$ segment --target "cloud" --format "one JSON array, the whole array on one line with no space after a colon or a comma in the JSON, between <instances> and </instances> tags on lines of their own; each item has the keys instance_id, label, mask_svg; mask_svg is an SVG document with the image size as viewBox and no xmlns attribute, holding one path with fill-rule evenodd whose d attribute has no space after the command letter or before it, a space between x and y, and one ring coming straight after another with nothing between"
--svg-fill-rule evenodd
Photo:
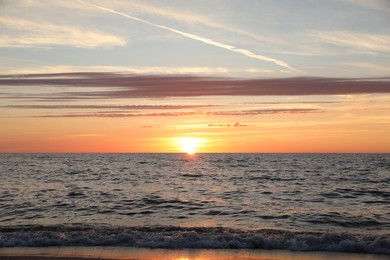
<instances>
[{"instance_id":1,"label":"cloud","mask_svg":"<svg viewBox=\"0 0 390 260\"><path fill-rule=\"evenodd\" d=\"M216 107L218 105L9 105L4 107L10 108L25 109L108 109L131 110L145 110L154 109L158 110L181 109L196 109L212 107Z\"/></svg>"},{"instance_id":2,"label":"cloud","mask_svg":"<svg viewBox=\"0 0 390 260\"><path fill-rule=\"evenodd\" d=\"M342 64L353 68L353 70L357 72L357 74L369 70L378 75L386 75L390 74L390 66L389 66L386 64L374 64L366 62L349 62L351 63L346 62Z\"/></svg>"},{"instance_id":3,"label":"cloud","mask_svg":"<svg viewBox=\"0 0 390 260\"><path fill-rule=\"evenodd\" d=\"M324 111L318 109L294 108L282 109L284 108L280 109L260 109L254 110L234 111L220 111L207 113L207 115L229 116L251 116L255 115L274 114L294 114L315 113L320 113Z\"/></svg>"},{"instance_id":4,"label":"cloud","mask_svg":"<svg viewBox=\"0 0 390 260\"><path fill-rule=\"evenodd\" d=\"M80 28L75 26L55 24L50 22L42 21L35 21L21 18L0 16L0 26L3 27L2 33L0 36L0 47L36 47L59 46L69 46L81 48L92 48L103 47L122 46L126 45L126 41L119 37L96 30L92 30L87 28Z\"/></svg>"},{"instance_id":5,"label":"cloud","mask_svg":"<svg viewBox=\"0 0 390 260\"><path fill-rule=\"evenodd\" d=\"M343 0L348 3L366 8L374 9L382 11L385 11L390 13L390 2L387 0L369 0L371 1L363 0Z\"/></svg>"},{"instance_id":6,"label":"cloud","mask_svg":"<svg viewBox=\"0 0 390 260\"><path fill-rule=\"evenodd\" d=\"M156 125L142 125L138 127L142 128L155 129L176 129L176 127L174 126L157 125Z\"/></svg>"},{"instance_id":7,"label":"cloud","mask_svg":"<svg viewBox=\"0 0 390 260\"><path fill-rule=\"evenodd\" d=\"M1 68L2 74L23 74L54 73L70 73L82 71L85 72L109 72L135 74L155 74L160 75L169 74L185 74L208 75L213 75L252 74L257 74L255 75L263 74L282 73L285 71L277 70L250 68L240 68L218 67L209 67L205 66L201 67L175 66L176 67L160 66L149 66L151 67L143 66L79 66L59 65L54 66L46 66L24 67L11 68L5 66Z\"/></svg>"},{"instance_id":8,"label":"cloud","mask_svg":"<svg viewBox=\"0 0 390 260\"><path fill-rule=\"evenodd\" d=\"M317 109L293 109L271 109L255 110L233 111L198 111L176 112L165 112L143 113L102 113L80 114L74 114L52 115L43 115L35 116L33 117L50 118L81 118L88 117L111 118L136 117L161 117L198 116L252 116L270 114L293 114L316 113L320 113L324 111ZM240 126L239 123L236 127Z\"/></svg>"},{"instance_id":9,"label":"cloud","mask_svg":"<svg viewBox=\"0 0 390 260\"><path fill-rule=\"evenodd\" d=\"M345 31L318 31L312 33L312 37L313 36L325 42L337 45L344 46L360 50L375 52L390 52L390 35L375 34L361 33Z\"/></svg>"},{"instance_id":10,"label":"cloud","mask_svg":"<svg viewBox=\"0 0 390 260\"><path fill-rule=\"evenodd\" d=\"M221 96L287 96L320 95L364 94L377 93L390 93L390 78L365 78L359 79L337 78L315 78L307 77L260 79L244 79L174 75L156 76L145 76L109 73L60 73L58 74L7 75L0 76L0 86L28 86L32 87L36 86L52 88L55 93L34 93L26 90L26 93L8 94L3 90L3 96L10 98L41 98L54 100L59 99L100 99L131 98L153 98L176 97Z\"/></svg>"},{"instance_id":11,"label":"cloud","mask_svg":"<svg viewBox=\"0 0 390 260\"><path fill-rule=\"evenodd\" d=\"M222 22L217 21L209 16L201 15L190 12L187 12L183 10L175 9L171 7L154 6L145 4L144 2L134 1L127 1L125 5L119 7L122 8L127 8L133 12L156 15L163 18L172 19L181 22L187 23L192 25L194 24L198 24L215 29L218 29L238 34L249 37L258 41L264 42L279 43L282 41L270 35L265 36L261 36L237 27L231 24L227 24Z\"/></svg>"},{"instance_id":12,"label":"cloud","mask_svg":"<svg viewBox=\"0 0 390 260\"><path fill-rule=\"evenodd\" d=\"M140 125L139 128L156 129L164 129L173 130L177 130L182 129L180 130L188 129L199 128L203 128L204 126L204 124L183 124L165 125L152 124L150 125Z\"/></svg>"},{"instance_id":13,"label":"cloud","mask_svg":"<svg viewBox=\"0 0 390 260\"><path fill-rule=\"evenodd\" d=\"M125 13L108 8L101 6L93 4L81 0L77 0L81 3L85 5L100 9L101 10L125 17L125 18L136 21L158 28L169 31L174 33L185 37L191 39L198 41L224 49L241 54L248 57L264 61L271 62L295 72L303 72L292 67L284 61L269 57L257 54L245 49L235 47L235 46L222 43L215 41L214 40L197 35L181 31L173 28L148 21L137 17L131 16Z\"/></svg>"},{"instance_id":14,"label":"cloud","mask_svg":"<svg viewBox=\"0 0 390 260\"><path fill-rule=\"evenodd\" d=\"M331 104L346 103L350 103L353 101L292 101L288 102L246 102L242 104L253 105L282 105L299 104Z\"/></svg>"},{"instance_id":15,"label":"cloud","mask_svg":"<svg viewBox=\"0 0 390 260\"><path fill-rule=\"evenodd\" d=\"M246 124L242 124L238 122L237 123L231 124L224 124L212 123L208 125L208 127L217 128L235 127L246 127L250 126Z\"/></svg>"}]
</instances>

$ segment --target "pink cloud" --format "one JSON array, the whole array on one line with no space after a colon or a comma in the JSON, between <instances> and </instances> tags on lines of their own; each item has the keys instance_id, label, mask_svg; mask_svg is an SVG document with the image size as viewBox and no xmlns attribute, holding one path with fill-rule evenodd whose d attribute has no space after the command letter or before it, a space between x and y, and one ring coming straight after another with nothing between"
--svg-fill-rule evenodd
<instances>
[{"instance_id":1,"label":"pink cloud","mask_svg":"<svg viewBox=\"0 0 390 260\"><path fill-rule=\"evenodd\" d=\"M124 74L104 73L63 73L59 74L16 75L0 76L0 86L20 86L63 87L79 87L80 91L72 92L60 92L48 95L42 94L29 95L30 97L41 98L61 99L68 98L80 99L90 98L94 99L111 98L152 98L175 97L216 96L266 96L330 95L353 94L382 93L390 93L390 78L349 79L345 78L316 78L308 77L261 79L244 79L209 77L181 76L144 76ZM20 95L25 98L28 94Z\"/></svg>"}]
</instances>

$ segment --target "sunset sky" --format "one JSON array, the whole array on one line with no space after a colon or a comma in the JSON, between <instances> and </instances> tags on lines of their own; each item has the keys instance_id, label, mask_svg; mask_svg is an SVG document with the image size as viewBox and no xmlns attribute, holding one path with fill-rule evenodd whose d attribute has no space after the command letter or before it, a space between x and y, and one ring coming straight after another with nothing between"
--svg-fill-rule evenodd
<instances>
[{"instance_id":1,"label":"sunset sky","mask_svg":"<svg viewBox=\"0 0 390 260\"><path fill-rule=\"evenodd\" d=\"M0 0L0 152L390 152L390 0L332 0L324 1L302 0L198 0L194 1L164 0L156 1L75 0L53 1L29 0Z\"/></svg>"}]
</instances>

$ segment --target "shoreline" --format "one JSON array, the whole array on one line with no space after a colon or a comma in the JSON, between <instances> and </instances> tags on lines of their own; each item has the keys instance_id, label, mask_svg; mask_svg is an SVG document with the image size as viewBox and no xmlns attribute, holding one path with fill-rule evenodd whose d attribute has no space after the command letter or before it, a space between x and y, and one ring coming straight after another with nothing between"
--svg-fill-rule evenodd
<instances>
[{"instance_id":1,"label":"shoreline","mask_svg":"<svg viewBox=\"0 0 390 260\"><path fill-rule=\"evenodd\" d=\"M0 260L83 260L87 259L92 260L150 260L158 259L165 260L231 260L235 259L242 260L324 260L328 259L337 260L382 260L389 259L389 255L371 254L348 253L313 251L308 252L281 250L258 250L236 249L154 249L140 248L118 247L101 247L97 246L91 247L73 247L28 247L0 248Z\"/></svg>"}]
</instances>

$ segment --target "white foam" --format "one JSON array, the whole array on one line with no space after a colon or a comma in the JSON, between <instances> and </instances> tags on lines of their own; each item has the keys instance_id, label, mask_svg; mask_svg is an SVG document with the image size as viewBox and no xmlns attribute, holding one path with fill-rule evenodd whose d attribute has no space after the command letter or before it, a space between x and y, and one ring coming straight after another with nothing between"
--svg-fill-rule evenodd
<instances>
[{"instance_id":1,"label":"white foam","mask_svg":"<svg viewBox=\"0 0 390 260\"><path fill-rule=\"evenodd\" d=\"M165 248L169 249L192 248L227 249L283 249L295 251L318 251L351 252L386 254L390 255L390 234L373 236L360 234L312 233L271 230L246 231L220 228L186 228L167 226L141 227L117 227L67 226L26 226L28 227L0 228L0 247L75 246L123 246L145 248Z\"/></svg>"}]
</instances>

